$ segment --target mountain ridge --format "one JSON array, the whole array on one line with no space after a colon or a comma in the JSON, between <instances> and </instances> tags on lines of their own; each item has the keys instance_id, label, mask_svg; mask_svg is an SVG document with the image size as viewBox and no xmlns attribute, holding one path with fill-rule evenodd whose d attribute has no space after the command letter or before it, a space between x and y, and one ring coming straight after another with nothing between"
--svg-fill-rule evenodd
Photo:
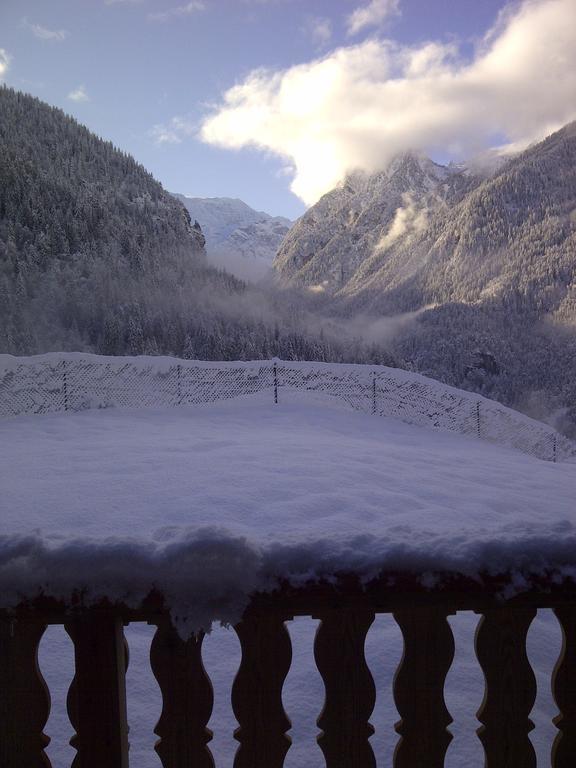
<instances>
[{"instance_id":1,"label":"mountain ridge","mask_svg":"<svg viewBox=\"0 0 576 768\"><path fill-rule=\"evenodd\" d=\"M406 366L459 387L474 389L514 407L567 414L576 426L576 123L572 123L503 163L490 174L459 167L440 171L410 152L388 170L367 176L352 176L312 207L292 228L274 261L279 283L317 295L318 307L329 316L364 319L364 325L396 321L390 352Z\"/></svg>"},{"instance_id":2,"label":"mountain ridge","mask_svg":"<svg viewBox=\"0 0 576 768\"><path fill-rule=\"evenodd\" d=\"M274 263L275 269L283 282L309 286L314 284L335 293L343 288L366 257L366 251L374 249L390 228L404 226L410 221L418 227L418 213L431 205L440 206L447 194L457 195L462 187L469 188L474 181L461 171L437 164L420 153L406 152L395 157L384 170L371 174L360 172L349 174L340 186L325 195L297 221L281 245ZM409 211L403 223L397 216L400 210ZM448 180L457 178L459 182L449 185Z\"/></svg>"}]
</instances>

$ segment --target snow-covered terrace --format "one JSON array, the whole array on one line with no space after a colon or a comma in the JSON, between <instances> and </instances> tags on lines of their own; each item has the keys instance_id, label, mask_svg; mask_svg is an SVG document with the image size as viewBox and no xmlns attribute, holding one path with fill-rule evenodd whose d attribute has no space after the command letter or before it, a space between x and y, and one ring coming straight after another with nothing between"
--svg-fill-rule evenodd
<instances>
[{"instance_id":1,"label":"snow-covered terrace","mask_svg":"<svg viewBox=\"0 0 576 768\"><path fill-rule=\"evenodd\" d=\"M349 572L369 580L380 571L420 573L426 582L434 571L472 575L513 571L520 590L519 575L571 574L576 562L576 463L551 463L476 439L351 412L329 398L312 395L289 405L273 405L260 394L204 406L156 409L111 409L14 417L0 422L0 464L2 468L0 588L4 604L37 592L65 597L77 588L94 598L102 595L136 604L153 587L172 597L179 616L189 615L194 626L208 627L211 620L237 621L252 592L271 588L281 578L295 582Z\"/></svg>"},{"instance_id":2,"label":"snow-covered terrace","mask_svg":"<svg viewBox=\"0 0 576 768\"><path fill-rule=\"evenodd\" d=\"M570 766L576 723L570 715L570 691L576 676L576 588L576 462L547 461L478 437L350 410L358 402L315 390L293 391L275 405L266 388L203 405L158 407L146 402L151 390L140 389L143 408L102 408L18 415L0 420L0 519L0 609L21 604L16 613L0 613L0 683L13 704L0 713L0 743L8 756L30 755L30 765L44 753L40 733L49 711L36 675L35 654L46 623L65 624L75 646L76 684L71 711L82 768L127 765L122 623L145 619L158 626L151 652L152 666L164 699L157 750L165 768L212 764L205 747L213 696L201 663L202 635L186 640L190 633L220 620L234 625L242 645L242 660L232 697L239 728L238 766L281 768L288 745L281 687L290 665L290 642L283 621L296 613L321 619L315 643L316 662L327 692L320 743L328 768L365 768L373 765L368 722L374 703L372 676L364 660L364 642L375 614L391 612L404 637L404 654L394 686L401 738L394 766L442 766L450 738L442 688L453 657L453 640L447 617L458 609L475 610L483 616L475 648L487 682L487 696L478 717L486 727L481 736L489 766L535 766L528 735L535 688L525 651L527 631L538 607L553 607L566 638L554 684L557 705L564 715L554 749L553 768ZM72 375L55 385L51 373L45 388L57 402L72 402ZM471 397L453 390L447 394L449 418ZM30 388L11 380L19 398L30 398ZM538 434L538 426L518 415L522 429ZM482 400L485 420L492 414L490 401ZM433 417L436 428L444 416L440 408Z\"/></svg>"}]
</instances>

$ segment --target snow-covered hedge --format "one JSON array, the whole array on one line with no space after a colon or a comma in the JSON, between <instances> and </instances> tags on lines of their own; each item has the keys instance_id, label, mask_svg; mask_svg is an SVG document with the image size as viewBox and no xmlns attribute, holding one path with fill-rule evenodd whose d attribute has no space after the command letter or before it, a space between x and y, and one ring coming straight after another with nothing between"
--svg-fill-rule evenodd
<instances>
[{"instance_id":1,"label":"snow-covered hedge","mask_svg":"<svg viewBox=\"0 0 576 768\"><path fill-rule=\"evenodd\" d=\"M457 389L412 372L380 366L303 362L262 361L246 362L209 362L162 357L109 357L78 353L51 353L32 357L0 356L0 416L112 407L155 407L202 404L266 392L279 403L292 402L304 393L314 393L334 398L347 407L366 413L397 418L412 424L449 430L482 438L548 460L561 460L576 454L576 445L545 424L476 394Z\"/></svg>"}]
</instances>

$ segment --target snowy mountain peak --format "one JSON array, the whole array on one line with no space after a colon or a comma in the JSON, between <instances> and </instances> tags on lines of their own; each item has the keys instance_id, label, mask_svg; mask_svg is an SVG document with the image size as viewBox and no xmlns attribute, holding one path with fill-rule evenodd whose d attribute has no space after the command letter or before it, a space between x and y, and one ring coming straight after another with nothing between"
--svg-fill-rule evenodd
<instances>
[{"instance_id":1,"label":"snowy mountain peak","mask_svg":"<svg viewBox=\"0 0 576 768\"><path fill-rule=\"evenodd\" d=\"M399 154L392 159L386 170L387 177L400 176L408 181L417 182L424 178L428 178L437 182L446 178L450 173L450 168L436 163L427 156L420 152L411 150Z\"/></svg>"},{"instance_id":2,"label":"snowy mountain peak","mask_svg":"<svg viewBox=\"0 0 576 768\"><path fill-rule=\"evenodd\" d=\"M359 170L350 172L337 189L349 194L367 193L371 194L392 184L396 186L403 186L408 191L423 188L431 188L448 177L452 173L457 172L457 168L453 166L445 166L438 164L422 153L411 150L400 153L394 157L383 170L370 174Z\"/></svg>"},{"instance_id":3,"label":"snowy mountain peak","mask_svg":"<svg viewBox=\"0 0 576 768\"><path fill-rule=\"evenodd\" d=\"M198 221L206 239L206 248L209 260L245 279L260 279L268 272L278 249L293 222L283 217L276 217L261 211L257 211L238 198L194 198L176 194L175 197L180 200L188 211L192 219Z\"/></svg>"}]
</instances>

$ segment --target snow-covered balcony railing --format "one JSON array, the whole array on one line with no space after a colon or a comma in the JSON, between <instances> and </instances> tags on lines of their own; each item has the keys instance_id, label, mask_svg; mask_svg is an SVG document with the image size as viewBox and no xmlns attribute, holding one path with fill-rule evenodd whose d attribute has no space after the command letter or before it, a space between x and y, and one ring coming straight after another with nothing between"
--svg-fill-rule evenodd
<instances>
[{"instance_id":1,"label":"snow-covered balcony railing","mask_svg":"<svg viewBox=\"0 0 576 768\"><path fill-rule=\"evenodd\" d=\"M454 641L447 617L459 610L473 610L481 616L475 642L477 657L485 676L485 698L478 714L478 734L485 751L487 768L533 768L537 761L528 735L533 726L529 718L537 689L526 651L526 635L537 608L552 608L563 631L563 649L553 674L552 687L560 715L554 720L559 731L550 757L553 768L573 768L576 751L576 592L573 582L542 578L522 593L503 601L512 584L505 578L470 579L444 573L434 587L413 574L387 575L363 585L352 575L334 582L292 587L286 584L273 592L255 594L236 627L243 655L232 693L232 705L239 725L234 735L240 744L234 761L235 768L281 768L290 746L290 723L282 705L282 686L291 665L291 641L284 622L300 614L320 619L315 641L315 660L325 686L325 705L317 721L322 733L318 738L328 768L370 768L376 765L369 739L374 729L370 723L376 693L372 675L364 656L364 639L377 613L391 613L402 631L405 650L394 680L394 696L401 720L395 726L401 737L394 755L394 768L441 768L452 736L447 728L452 720L444 700L444 684L454 656ZM151 594L138 610L104 602L89 608L38 598L0 617L0 764L5 768L30 768L51 765L44 752L48 740L42 733L50 711L50 699L37 665L37 648L47 624L63 624L75 646L75 674L66 703L75 734L71 742L77 751L74 768L126 768L129 754L124 675L128 662L122 626L132 621L146 621L157 627L150 653L151 666L162 692L163 710L155 731L160 738L155 747L164 768L213 768L208 723L212 709L212 687L202 663L202 634L183 640L172 624L161 594Z\"/></svg>"}]
</instances>

